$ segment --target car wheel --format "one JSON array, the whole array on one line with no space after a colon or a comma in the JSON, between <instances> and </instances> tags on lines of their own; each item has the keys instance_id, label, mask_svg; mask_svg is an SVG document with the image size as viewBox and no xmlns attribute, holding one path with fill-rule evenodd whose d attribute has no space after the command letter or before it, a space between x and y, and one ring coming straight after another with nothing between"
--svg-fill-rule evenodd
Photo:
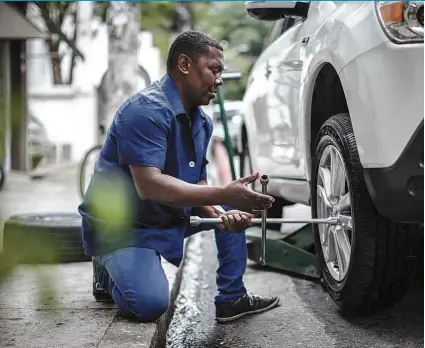
<instances>
[{"instance_id":1,"label":"car wheel","mask_svg":"<svg viewBox=\"0 0 425 348\"><path fill-rule=\"evenodd\" d=\"M81 218L78 214L66 213L45 213L41 214L23 214L12 216L5 222L3 234L3 248L5 256L13 260L17 263L32 264L65 263L72 262L88 261L92 259L85 255L82 244L81 233Z\"/></svg>"},{"instance_id":2,"label":"car wheel","mask_svg":"<svg viewBox=\"0 0 425 348\"><path fill-rule=\"evenodd\" d=\"M4 185L5 179L5 173L3 168L0 164L0 189L1 191Z\"/></svg>"},{"instance_id":3,"label":"car wheel","mask_svg":"<svg viewBox=\"0 0 425 348\"><path fill-rule=\"evenodd\" d=\"M313 163L312 178L312 216L316 218L339 217L341 224L336 226L323 224L313 226L314 230L315 248L321 269L322 283L334 301L347 314L352 314L390 307L404 296L414 275L418 258L415 249L415 240L419 235L419 226L389 222L378 214L369 195L364 179L349 115L339 114L328 119L319 131Z\"/></svg>"},{"instance_id":4,"label":"car wheel","mask_svg":"<svg viewBox=\"0 0 425 348\"><path fill-rule=\"evenodd\" d=\"M240 156L240 176L242 177L248 175L253 172L249 148L247 141L245 141L242 152ZM284 199L278 197L274 197L275 201L272 206L272 207L267 210L267 218L282 218L283 214L283 208L288 205L292 205L294 203L289 202ZM271 230L280 231L282 224L267 224L267 228Z\"/></svg>"}]
</instances>

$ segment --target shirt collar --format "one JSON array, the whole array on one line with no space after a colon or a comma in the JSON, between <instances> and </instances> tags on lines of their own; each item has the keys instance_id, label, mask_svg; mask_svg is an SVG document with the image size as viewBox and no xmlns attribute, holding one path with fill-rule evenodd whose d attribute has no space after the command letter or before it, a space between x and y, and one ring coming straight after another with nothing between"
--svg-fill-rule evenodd
<instances>
[{"instance_id":1,"label":"shirt collar","mask_svg":"<svg viewBox=\"0 0 425 348\"><path fill-rule=\"evenodd\" d=\"M176 86L171 77L167 72L160 80L160 84L161 88L169 102L172 109L176 116L182 115L182 114L186 115L186 112L183 106L181 98ZM200 107L197 107L195 111L195 117L201 116L203 118L205 117Z\"/></svg>"}]
</instances>

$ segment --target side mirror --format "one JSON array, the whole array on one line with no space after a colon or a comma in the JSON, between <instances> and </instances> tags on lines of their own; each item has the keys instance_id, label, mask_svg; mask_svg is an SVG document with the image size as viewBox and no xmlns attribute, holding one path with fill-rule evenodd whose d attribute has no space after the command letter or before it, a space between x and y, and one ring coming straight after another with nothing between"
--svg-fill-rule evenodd
<instances>
[{"instance_id":1,"label":"side mirror","mask_svg":"<svg viewBox=\"0 0 425 348\"><path fill-rule=\"evenodd\" d=\"M288 16L293 17L297 17L306 18L308 13L309 7L309 2L299 2L291 1L287 2L279 1L246 1L245 4L245 8L249 15L253 18L258 20L271 21L275 21Z\"/></svg>"}]
</instances>

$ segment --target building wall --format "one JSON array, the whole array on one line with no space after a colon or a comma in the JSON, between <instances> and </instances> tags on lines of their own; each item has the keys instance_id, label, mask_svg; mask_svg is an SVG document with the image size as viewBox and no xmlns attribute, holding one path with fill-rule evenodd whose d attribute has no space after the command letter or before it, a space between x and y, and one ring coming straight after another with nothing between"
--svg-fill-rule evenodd
<instances>
[{"instance_id":1,"label":"building wall","mask_svg":"<svg viewBox=\"0 0 425 348\"><path fill-rule=\"evenodd\" d=\"M97 114L96 91L94 87L90 90L81 90L68 86L52 86L47 88L31 89L28 94L30 107L30 112L42 122L46 127L49 139L53 144L53 148L56 149L54 158L55 162L62 162L66 161L79 162L82 158L87 150L97 143L97 119L93 116ZM70 157L67 155L62 155L62 149L70 147Z\"/></svg>"},{"instance_id":2,"label":"building wall","mask_svg":"<svg viewBox=\"0 0 425 348\"><path fill-rule=\"evenodd\" d=\"M78 61L74 72L74 81L72 86L53 86L50 58L44 40L32 40L27 42L28 56L28 103L29 111L42 122L46 128L50 140L58 147L65 143L71 145L72 161L80 161L85 151L99 142L98 125L100 118L98 112L103 110L97 106L100 102L97 91L108 68L108 34L106 24L93 17L92 2L79 2L79 33L76 45L85 57L84 61ZM151 33L141 32L139 38L138 62L148 73L151 81L157 80L164 72L159 50L153 46ZM29 14L32 20L42 24L41 18L37 18L37 13L30 10ZM64 68L69 64L70 51L62 63ZM68 31L65 24L64 32ZM68 50L65 43L64 50Z\"/></svg>"},{"instance_id":3,"label":"building wall","mask_svg":"<svg viewBox=\"0 0 425 348\"><path fill-rule=\"evenodd\" d=\"M9 74L5 74L5 110L4 108L5 114L5 144L6 142L5 148L4 169L7 171L11 169L11 161L12 163L11 154L11 104L10 106L11 98L11 77ZM10 65L10 58L9 43L5 44L4 57L4 67L8 73L8 68Z\"/></svg>"},{"instance_id":4,"label":"building wall","mask_svg":"<svg viewBox=\"0 0 425 348\"><path fill-rule=\"evenodd\" d=\"M10 71L9 69L10 61L9 42L0 40L0 163L6 171L10 169L11 163L10 152L11 154L10 118Z\"/></svg>"}]
</instances>

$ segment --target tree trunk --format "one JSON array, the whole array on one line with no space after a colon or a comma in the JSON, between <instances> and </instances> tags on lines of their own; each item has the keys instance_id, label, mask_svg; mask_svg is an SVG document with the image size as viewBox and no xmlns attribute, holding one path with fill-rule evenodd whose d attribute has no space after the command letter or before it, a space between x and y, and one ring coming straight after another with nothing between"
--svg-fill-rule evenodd
<instances>
[{"instance_id":1,"label":"tree trunk","mask_svg":"<svg viewBox=\"0 0 425 348\"><path fill-rule=\"evenodd\" d=\"M107 99L107 104L105 109L107 113L105 118L107 123L105 126L108 127L121 103L129 96L137 91L137 73L139 68L137 59L138 43L138 35L140 28L140 19L141 15L139 3L129 2L110 2L107 17L109 44L109 67L105 79L105 88Z\"/></svg>"},{"instance_id":2,"label":"tree trunk","mask_svg":"<svg viewBox=\"0 0 425 348\"><path fill-rule=\"evenodd\" d=\"M61 62L61 58L58 52L59 48L60 41L59 40L47 39L49 50L51 57L52 67L53 81L55 85L58 84L62 84L62 79Z\"/></svg>"},{"instance_id":3,"label":"tree trunk","mask_svg":"<svg viewBox=\"0 0 425 348\"><path fill-rule=\"evenodd\" d=\"M72 39L75 44L77 41L78 32L79 28L78 13L78 2L75 6L74 12L72 14L74 26L74 31ZM71 60L69 74L69 80L68 82L71 86L73 82L74 72L76 63L76 59L77 55L73 49Z\"/></svg>"}]
</instances>

